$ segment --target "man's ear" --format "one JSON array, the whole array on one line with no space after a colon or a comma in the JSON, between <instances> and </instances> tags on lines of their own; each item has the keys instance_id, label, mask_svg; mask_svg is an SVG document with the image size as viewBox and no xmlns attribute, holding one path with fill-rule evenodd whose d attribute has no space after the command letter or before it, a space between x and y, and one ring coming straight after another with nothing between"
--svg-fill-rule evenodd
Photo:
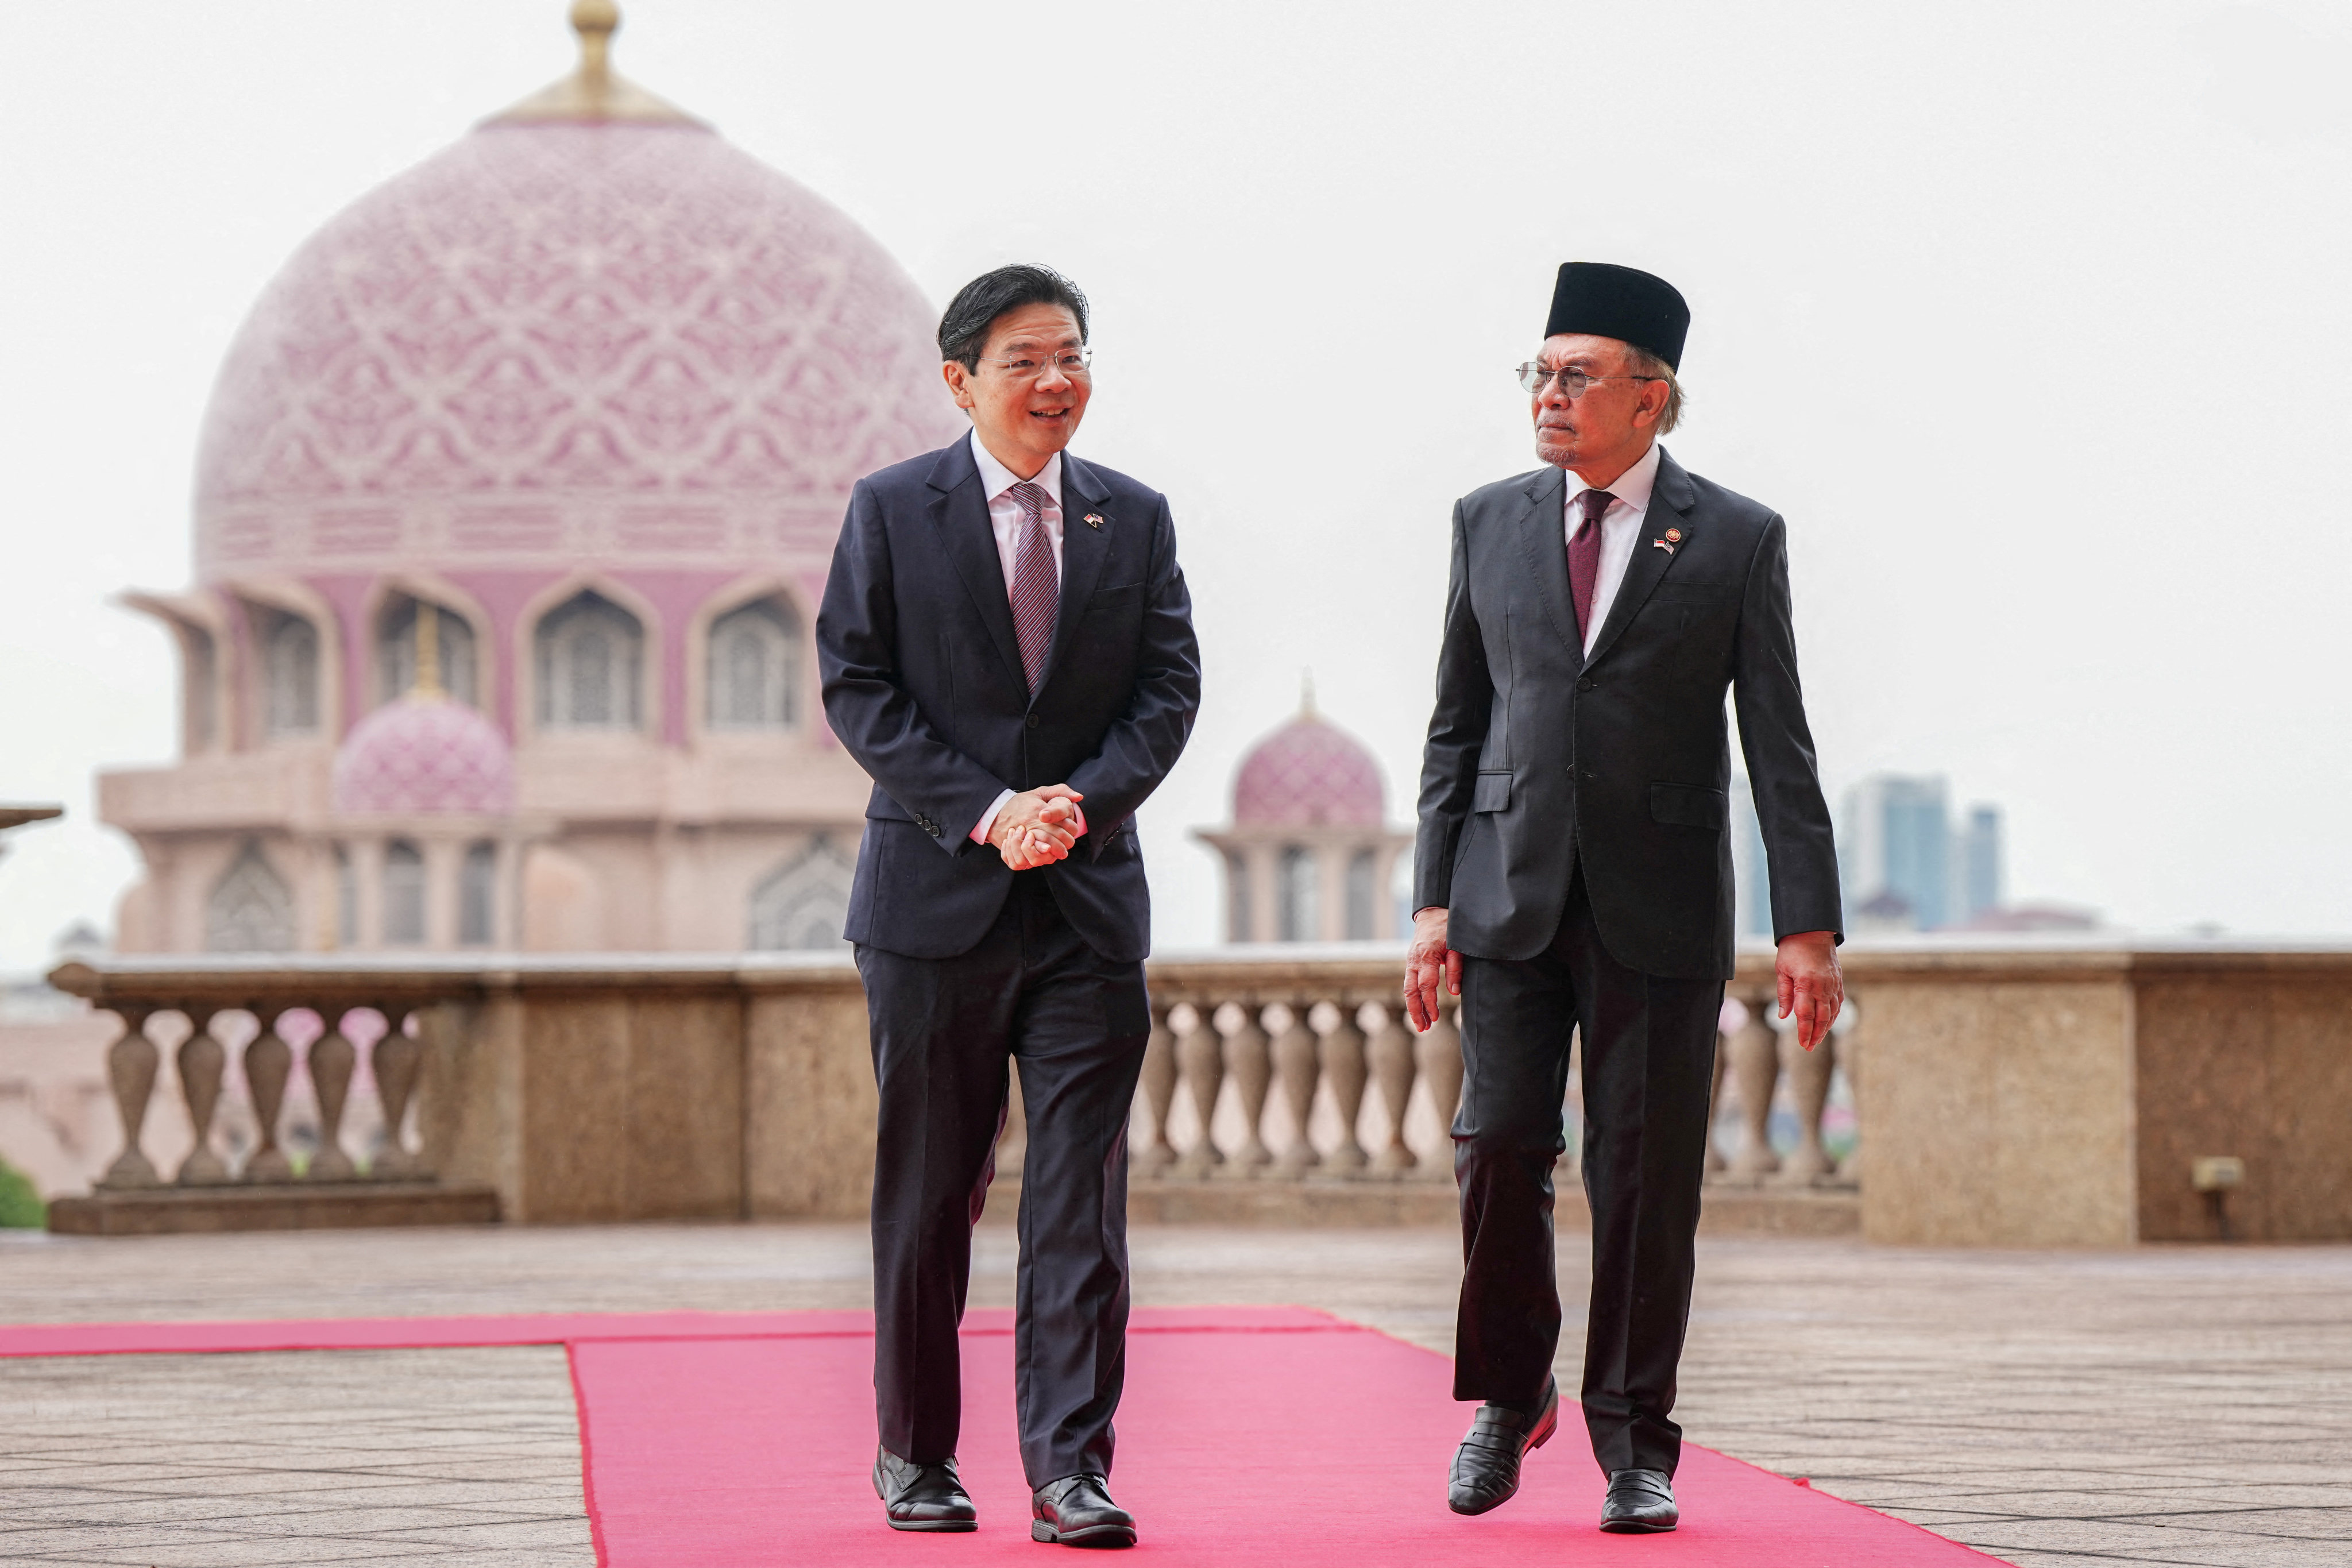
<instances>
[{"instance_id":1,"label":"man's ear","mask_svg":"<svg viewBox=\"0 0 2352 1568\"><path fill-rule=\"evenodd\" d=\"M1671 396L1671 384L1664 380L1652 380L1643 383L1641 395L1634 414L1636 427L1648 428L1654 426L1662 417Z\"/></svg>"},{"instance_id":2,"label":"man's ear","mask_svg":"<svg viewBox=\"0 0 2352 1568\"><path fill-rule=\"evenodd\" d=\"M974 396L970 384L971 372L959 361L950 360L942 363L943 377L954 401L961 407L969 410L974 406Z\"/></svg>"}]
</instances>

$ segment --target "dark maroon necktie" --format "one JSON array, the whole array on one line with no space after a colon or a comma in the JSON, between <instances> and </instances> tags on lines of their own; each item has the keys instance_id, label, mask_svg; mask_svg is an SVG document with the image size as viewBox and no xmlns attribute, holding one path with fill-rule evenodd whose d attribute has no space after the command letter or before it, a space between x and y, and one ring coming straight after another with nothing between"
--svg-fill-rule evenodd
<instances>
[{"instance_id":1,"label":"dark maroon necktie","mask_svg":"<svg viewBox=\"0 0 2352 1568\"><path fill-rule=\"evenodd\" d=\"M1058 573L1043 510L1052 499L1041 486L1024 480L1012 486L1007 492L1020 507L1024 518L1016 543L1014 577L1009 592L1017 642L1029 688L1033 697L1042 679L1050 654L1058 612Z\"/></svg>"},{"instance_id":2,"label":"dark maroon necktie","mask_svg":"<svg viewBox=\"0 0 2352 1568\"><path fill-rule=\"evenodd\" d=\"M1588 489L1575 500L1583 518L1569 542L1568 552L1571 593L1580 642L1589 639L1589 626L1597 581L1601 547L1601 517L1615 498L1610 491Z\"/></svg>"}]
</instances>

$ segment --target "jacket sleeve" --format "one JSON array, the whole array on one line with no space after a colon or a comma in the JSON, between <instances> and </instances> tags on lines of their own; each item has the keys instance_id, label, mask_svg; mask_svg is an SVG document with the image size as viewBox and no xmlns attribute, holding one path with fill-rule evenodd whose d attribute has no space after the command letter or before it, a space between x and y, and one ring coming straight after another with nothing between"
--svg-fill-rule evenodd
<instances>
[{"instance_id":1,"label":"jacket sleeve","mask_svg":"<svg viewBox=\"0 0 2352 1568\"><path fill-rule=\"evenodd\" d=\"M898 628L892 559L880 501L863 480L856 487L833 559L815 631L825 719L846 750L890 798L909 812L948 853L960 854L972 847L967 834L1007 786L987 769L940 738L914 699L898 681Z\"/></svg>"},{"instance_id":2,"label":"jacket sleeve","mask_svg":"<svg viewBox=\"0 0 2352 1568\"><path fill-rule=\"evenodd\" d=\"M1775 515L1765 527L1749 566L1735 654L1733 694L1741 743L1768 861L1775 940L1798 932L1827 930L1843 937L1838 868L1830 816L1822 795L1798 677L1784 521Z\"/></svg>"},{"instance_id":3,"label":"jacket sleeve","mask_svg":"<svg viewBox=\"0 0 2352 1568\"><path fill-rule=\"evenodd\" d=\"M1455 853L1474 795L1478 761L1491 718L1494 687L1469 591L1465 526L1459 501L1454 510L1449 583L1436 676L1435 703L1426 739L1419 797L1414 882L1414 910L1449 905Z\"/></svg>"},{"instance_id":4,"label":"jacket sleeve","mask_svg":"<svg viewBox=\"0 0 2352 1568\"><path fill-rule=\"evenodd\" d=\"M1177 561L1172 517L1163 496L1155 520L1135 684L1126 710L1108 727L1095 752L1071 773L1066 782L1083 795L1092 856L1097 858L1172 768L1186 745L1199 706L1202 684L1200 652L1192 622L1188 587Z\"/></svg>"}]
</instances>

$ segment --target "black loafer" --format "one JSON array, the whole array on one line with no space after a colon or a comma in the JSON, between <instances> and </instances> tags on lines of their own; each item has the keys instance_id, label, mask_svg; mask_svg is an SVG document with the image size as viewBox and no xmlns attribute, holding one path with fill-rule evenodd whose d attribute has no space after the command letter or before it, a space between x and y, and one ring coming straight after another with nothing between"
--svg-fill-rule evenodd
<instances>
[{"instance_id":1,"label":"black loafer","mask_svg":"<svg viewBox=\"0 0 2352 1568\"><path fill-rule=\"evenodd\" d=\"M1491 1403L1482 1405L1454 1458L1449 1486L1449 1508L1462 1515L1481 1515L1510 1499L1518 1488L1521 1461L1527 1450L1541 1447L1556 1431L1559 1420L1559 1395L1556 1380L1548 1380L1541 1406L1533 1414Z\"/></svg>"},{"instance_id":2,"label":"black loafer","mask_svg":"<svg viewBox=\"0 0 2352 1568\"><path fill-rule=\"evenodd\" d=\"M1107 1492L1107 1477L1092 1474L1081 1474L1060 1479L1036 1489L1033 1498L1033 1541L1078 1547L1121 1548L1132 1546L1138 1538L1133 1517L1113 1502Z\"/></svg>"},{"instance_id":3,"label":"black loafer","mask_svg":"<svg viewBox=\"0 0 2352 1568\"><path fill-rule=\"evenodd\" d=\"M953 1458L937 1464L918 1464L878 1447L873 1473L873 1485L886 1510L886 1521L893 1530L930 1532L970 1532L977 1528L977 1509L961 1487Z\"/></svg>"},{"instance_id":4,"label":"black loafer","mask_svg":"<svg viewBox=\"0 0 2352 1568\"><path fill-rule=\"evenodd\" d=\"M1678 1522L1678 1510L1667 1473L1653 1469L1631 1468L1612 1473L1600 1524L1601 1531L1620 1533L1651 1533L1675 1531Z\"/></svg>"}]
</instances>

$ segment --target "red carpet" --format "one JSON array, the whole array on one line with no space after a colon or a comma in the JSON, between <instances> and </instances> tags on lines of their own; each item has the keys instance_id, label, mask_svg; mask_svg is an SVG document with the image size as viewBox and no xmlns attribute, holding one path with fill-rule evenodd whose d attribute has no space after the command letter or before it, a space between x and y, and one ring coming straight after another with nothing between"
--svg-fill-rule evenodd
<instances>
[{"instance_id":1,"label":"red carpet","mask_svg":"<svg viewBox=\"0 0 2352 1568\"><path fill-rule=\"evenodd\" d=\"M1676 1486L1688 1522L1672 1536L1612 1538L1594 1531L1601 1484L1573 1416L1547 1448L1531 1457L1521 1494L1497 1513L1469 1521L1444 1505L1445 1466L1469 1415L1452 1400L1444 1359L1320 1314L1290 1308L1139 1310L1132 1341L1114 1493L1139 1516L1141 1553L1171 1563L1265 1563L1294 1568L1519 1563L1738 1564L1740 1568L1936 1568L1995 1561L1925 1531L1699 1447L1687 1447ZM873 1446L870 1319L861 1313L655 1314L0 1328L0 1355L568 1343L579 1399L589 1494L601 1562L621 1568L754 1568L765 1564L1023 1563L1036 1568L1068 1559L1027 1539L1027 1497L1013 1443L1009 1314L974 1312L966 1329L964 1477L983 1514L978 1534L912 1537L884 1530L866 1479ZM1305 1500L1315 1522L1279 1523Z\"/></svg>"}]
</instances>

